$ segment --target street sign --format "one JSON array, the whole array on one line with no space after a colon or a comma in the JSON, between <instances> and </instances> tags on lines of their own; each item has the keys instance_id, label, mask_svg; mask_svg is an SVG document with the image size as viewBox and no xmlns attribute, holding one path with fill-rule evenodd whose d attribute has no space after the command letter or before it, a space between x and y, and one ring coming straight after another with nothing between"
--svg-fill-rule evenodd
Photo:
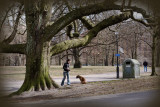
<instances>
[{"instance_id":1,"label":"street sign","mask_svg":"<svg viewBox=\"0 0 160 107\"><path fill-rule=\"evenodd\" d=\"M124 54L124 52L123 48L119 46L119 51Z\"/></svg>"},{"instance_id":2,"label":"street sign","mask_svg":"<svg viewBox=\"0 0 160 107\"><path fill-rule=\"evenodd\" d=\"M118 57L121 55L119 54L114 55Z\"/></svg>"}]
</instances>

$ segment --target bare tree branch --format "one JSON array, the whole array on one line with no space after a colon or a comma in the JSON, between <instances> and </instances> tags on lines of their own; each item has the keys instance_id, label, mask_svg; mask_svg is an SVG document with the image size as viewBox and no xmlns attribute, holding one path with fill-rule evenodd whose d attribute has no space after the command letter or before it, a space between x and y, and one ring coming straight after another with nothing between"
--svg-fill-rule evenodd
<instances>
[{"instance_id":1,"label":"bare tree branch","mask_svg":"<svg viewBox=\"0 0 160 107\"><path fill-rule=\"evenodd\" d=\"M122 6L121 10L122 12L125 7L125 0L122 1Z\"/></svg>"},{"instance_id":2,"label":"bare tree branch","mask_svg":"<svg viewBox=\"0 0 160 107\"><path fill-rule=\"evenodd\" d=\"M2 29L2 27L5 21L10 10L12 9L13 5L10 7L9 8L6 12L4 17L0 26L0 33Z\"/></svg>"},{"instance_id":3,"label":"bare tree branch","mask_svg":"<svg viewBox=\"0 0 160 107\"><path fill-rule=\"evenodd\" d=\"M24 35L26 33L27 29L24 29L26 30L22 33L19 32L19 33L16 34Z\"/></svg>"},{"instance_id":4,"label":"bare tree branch","mask_svg":"<svg viewBox=\"0 0 160 107\"><path fill-rule=\"evenodd\" d=\"M132 0L128 0L128 7L131 7Z\"/></svg>"},{"instance_id":5,"label":"bare tree branch","mask_svg":"<svg viewBox=\"0 0 160 107\"><path fill-rule=\"evenodd\" d=\"M47 40L45 41L52 39L53 35L54 37L55 35L56 34L67 25L74 21L75 20L87 15L99 13L106 10L113 10L111 9L115 8L119 10L120 8L121 7L113 4L111 4L107 5L103 3L99 3L101 4L96 4L83 7L82 7L78 9L76 9L70 12L66 15L62 17L50 26L46 27L45 31L45 35L43 39L43 40Z\"/></svg>"},{"instance_id":6,"label":"bare tree branch","mask_svg":"<svg viewBox=\"0 0 160 107\"><path fill-rule=\"evenodd\" d=\"M12 42L16 35L19 22L20 18L21 18L23 5L20 5L19 10L15 23L12 34L6 39L2 42L8 44L11 42Z\"/></svg>"},{"instance_id":7,"label":"bare tree branch","mask_svg":"<svg viewBox=\"0 0 160 107\"><path fill-rule=\"evenodd\" d=\"M53 37L62 29L69 24L75 20L80 18L84 16L86 16L92 14L96 14L104 11L113 10L121 10L121 6L119 5L115 5L114 3L110 4L112 3L107 4L106 1L105 2L97 4L91 5L90 5L76 9L70 12L64 16L59 19L54 23L45 28L45 34L43 38L41 38L45 41L53 39L51 38ZM145 12L142 8L135 7L136 6L132 7L128 7L130 8L134 11L136 11L140 13L142 13L142 15L146 18L150 16L146 14L146 10Z\"/></svg>"},{"instance_id":8,"label":"bare tree branch","mask_svg":"<svg viewBox=\"0 0 160 107\"><path fill-rule=\"evenodd\" d=\"M67 56L73 56L73 54L66 54L68 55L64 55L60 58L62 59Z\"/></svg>"},{"instance_id":9,"label":"bare tree branch","mask_svg":"<svg viewBox=\"0 0 160 107\"><path fill-rule=\"evenodd\" d=\"M143 39L139 39L144 42L151 48L152 48L152 45L148 43L148 42Z\"/></svg>"},{"instance_id":10,"label":"bare tree branch","mask_svg":"<svg viewBox=\"0 0 160 107\"><path fill-rule=\"evenodd\" d=\"M107 44L103 43L96 43L93 45L85 46L80 48L80 50L84 49L85 48L98 46L105 46L109 45L114 44L117 42L115 41L112 42Z\"/></svg>"},{"instance_id":11,"label":"bare tree branch","mask_svg":"<svg viewBox=\"0 0 160 107\"><path fill-rule=\"evenodd\" d=\"M86 36L82 38L76 39L68 40L64 42L59 43L53 46L51 50L51 55L55 55L69 49L74 48L81 47L86 45L95 37L96 37L98 32L109 26L116 24L125 20L126 20L131 17L131 13L130 12L126 12L119 15L113 16L112 16L107 19L104 20L98 24L88 32Z\"/></svg>"}]
</instances>

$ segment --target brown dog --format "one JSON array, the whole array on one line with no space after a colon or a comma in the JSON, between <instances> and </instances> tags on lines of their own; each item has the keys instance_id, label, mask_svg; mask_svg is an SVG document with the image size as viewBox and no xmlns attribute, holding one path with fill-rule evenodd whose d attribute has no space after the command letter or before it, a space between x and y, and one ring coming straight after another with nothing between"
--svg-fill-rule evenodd
<instances>
[{"instance_id":1,"label":"brown dog","mask_svg":"<svg viewBox=\"0 0 160 107\"><path fill-rule=\"evenodd\" d=\"M85 78L79 75L77 75L76 78L79 78L81 82L81 84L86 84L86 82Z\"/></svg>"}]
</instances>

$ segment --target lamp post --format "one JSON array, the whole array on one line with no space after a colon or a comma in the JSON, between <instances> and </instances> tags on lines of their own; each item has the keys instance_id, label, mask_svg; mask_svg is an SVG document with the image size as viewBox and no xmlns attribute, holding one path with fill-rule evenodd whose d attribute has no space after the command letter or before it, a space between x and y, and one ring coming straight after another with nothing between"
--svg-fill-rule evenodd
<instances>
[{"instance_id":1,"label":"lamp post","mask_svg":"<svg viewBox=\"0 0 160 107\"><path fill-rule=\"evenodd\" d=\"M117 78L119 78L119 66L118 59L119 55L118 48L118 34L120 33L116 32L115 31L117 45L117 55L116 53L117 59L117 70L116 68L117 72Z\"/></svg>"}]
</instances>

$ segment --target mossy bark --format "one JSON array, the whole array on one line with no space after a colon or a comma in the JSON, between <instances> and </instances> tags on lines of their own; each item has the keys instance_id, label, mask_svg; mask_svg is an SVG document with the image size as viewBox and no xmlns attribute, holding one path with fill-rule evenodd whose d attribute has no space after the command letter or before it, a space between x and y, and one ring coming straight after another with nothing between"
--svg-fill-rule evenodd
<instances>
[{"instance_id":1,"label":"mossy bark","mask_svg":"<svg viewBox=\"0 0 160 107\"><path fill-rule=\"evenodd\" d=\"M30 44L27 48L28 54L27 52L26 61L26 73L24 82L20 89L15 93L18 94L19 94L25 91L30 91L32 90L37 91L41 90L50 89L53 87L58 88L58 86L52 79L49 74L50 58L50 51L49 47L50 43L48 42L36 45L35 44L34 42L30 42Z\"/></svg>"},{"instance_id":2,"label":"mossy bark","mask_svg":"<svg viewBox=\"0 0 160 107\"><path fill-rule=\"evenodd\" d=\"M26 44L8 44L0 43L0 53L13 53L26 54L26 49L25 51L26 47Z\"/></svg>"},{"instance_id":3,"label":"mossy bark","mask_svg":"<svg viewBox=\"0 0 160 107\"><path fill-rule=\"evenodd\" d=\"M29 3L33 1L29 0L28 3L26 0L25 5L26 24L27 26L27 35L26 54L26 70L25 79L22 86L21 87L18 91L10 95L19 94L20 94L25 91L29 91L33 90L36 91L48 89L51 89L52 87L57 88L59 87L52 79L50 76L49 72L50 62L50 41L43 41L44 31L44 29L47 25L50 20L51 14L51 9L52 4L49 3L48 0L44 1L38 0L34 1L34 3Z\"/></svg>"}]
</instances>

